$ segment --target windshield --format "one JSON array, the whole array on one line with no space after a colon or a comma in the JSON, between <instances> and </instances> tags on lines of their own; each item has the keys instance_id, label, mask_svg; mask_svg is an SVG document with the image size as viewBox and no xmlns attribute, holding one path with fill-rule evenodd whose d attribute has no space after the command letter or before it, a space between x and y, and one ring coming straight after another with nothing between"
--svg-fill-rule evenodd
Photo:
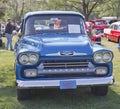
<instances>
[{"instance_id":1,"label":"windshield","mask_svg":"<svg viewBox=\"0 0 120 109\"><path fill-rule=\"evenodd\" d=\"M73 15L35 15L37 16L32 16L27 19L25 25L25 35L32 35L36 34L49 33L61 33L76 34L76 33L79 34L84 34L86 33L85 28L84 20L79 16Z\"/></svg>"},{"instance_id":2,"label":"windshield","mask_svg":"<svg viewBox=\"0 0 120 109\"><path fill-rule=\"evenodd\" d=\"M95 24L98 25L107 25L107 22L105 21L96 21Z\"/></svg>"}]
</instances>

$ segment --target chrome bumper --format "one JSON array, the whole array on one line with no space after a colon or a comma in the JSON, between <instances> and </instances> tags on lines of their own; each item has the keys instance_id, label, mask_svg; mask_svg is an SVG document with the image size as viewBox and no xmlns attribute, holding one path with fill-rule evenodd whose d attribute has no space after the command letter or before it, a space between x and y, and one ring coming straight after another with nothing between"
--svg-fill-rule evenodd
<instances>
[{"instance_id":1,"label":"chrome bumper","mask_svg":"<svg viewBox=\"0 0 120 109\"><path fill-rule=\"evenodd\" d=\"M17 87L20 88L31 88L36 87L40 88L55 87L60 87L60 82L63 81L73 81L71 80L76 81L76 86L85 86L100 85L109 85L114 83L114 79L112 75L111 77L103 77L91 78L77 79L70 79L56 80L33 80L25 81L19 80L15 81L17 82Z\"/></svg>"}]
</instances>

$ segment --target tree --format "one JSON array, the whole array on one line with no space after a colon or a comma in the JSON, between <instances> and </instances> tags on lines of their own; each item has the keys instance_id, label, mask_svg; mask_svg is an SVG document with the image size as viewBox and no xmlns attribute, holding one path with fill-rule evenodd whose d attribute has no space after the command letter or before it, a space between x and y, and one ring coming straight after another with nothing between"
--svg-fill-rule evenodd
<instances>
[{"instance_id":1,"label":"tree","mask_svg":"<svg viewBox=\"0 0 120 109\"><path fill-rule=\"evenodd\" d=\"M91 16L95 16L99 17L106 16L120 16L120 4L119 0L0 0L0 15L3 16L4 16L5 20L8 16L11 17L16 22L20 22L20 21L24 14L30 11L34 11L51 10L65 10L76 11L80 12L85 16L86 20L90 19Z\"/></svg>"},{"instance_id":2,"label":"tree","mask_svg":"<svg viewBox=\"0 0 120 109\"><path fill-rule=\"evenodd\" d=\"M5 8L4 1L2 0L0 0L0 15L2 18L5 14Z\"/></svg>"},{"instance_id":3,"label":"tree","mask_svg":"<svg viewBox=\"0 0 120 109\"><path fill-rule=\"evenodd\" d=\"M102 16L115 16L120 17L120 10L119 12L120 8L120 0L105 0L104 4L98 8L96 9L99 10L100 14L99 16L101 17ZM103 12L104 12L104 13L103 14Z\"/></svg>"},{"instance_id":4,"label":"tree","mask_svg":"<svg viewBox=\"0 0 120 109\"><path fill-rule=\"evenodd\" d=\"M6 11L5 16L7 17L11 17L14 21L15 22L20 22L21 20L22 15L23 17L24 7L24 0L10 0L6 2L5 1L6 7Z\"/></svg>"},{"instance_id":5,"label":"tree","mask_svg":"<svg viewBox=\"0 0 120 109\"><path fill-rule=\"evenodd\" d=\"M84 15L86 19L87 20L88 20L90 15L97 6L103 2L102 0L82 0L82 10Z\"/></svg>"},{"instance_id":6,"label":"tree","mask_svg":"<svg viewBox=\"0 0 120 109\"><path fill-rule=\"evenodd\" d=\"M46 6L47 5L46 7L50 10L52 9L56 10L60 9L58 10L73 10L81 12L85 17L87 21L88 20L90 15L93 11L99 4L103 3L104 0L65 0L67 1L63 0L58 0L60 1L52 0L47 0Z\"/></svg>"},{"instance_id":7,"label":"tree","mask_svg":"<svg viewBox=\"0 0 120 109\"><path fill-rule=\"evenodd\" d=\"M43 5L44 7L44 1L40 0L34 0L36 1L32 0L8 0L6 4L6 16L7 16L11 17L14 21L15 22L21 23L20 22L25 13L32 11L36 11L39 10L44 9Z\"/></svg>"}]
</instances>

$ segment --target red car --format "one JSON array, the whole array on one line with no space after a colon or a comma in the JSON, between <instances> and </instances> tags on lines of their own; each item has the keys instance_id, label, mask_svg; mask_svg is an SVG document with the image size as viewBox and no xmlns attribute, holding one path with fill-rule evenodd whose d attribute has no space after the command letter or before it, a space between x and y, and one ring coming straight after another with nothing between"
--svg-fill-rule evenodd
<instances>
[{"instance_id":1,"label":"red car","mask_svg":"<svg viewBox=\"0 0 120 109\"><path fill-rule=\"evenodd\" d=\"M101 31L98 29L93 29L92 26L92 22L88 22L87 20L86 25L86 30L88 34L88 35L92 41L98 44L101 44Z\"/></svg>"},{"instance_id":2,"label":"red car","mask_svg":"<svg viewBox=\"0 0 120 109\"><path fill-rule=\"evenodd\" d=\"M99 29L100 32L101 30L101 35L103 35L103 32L104 28L108 28L108 24L107 24L106 20L98 19L94 20L89 20L90 23L91 21L93 26L91 27L94 29Z\"/></svg>"},{"instance_id":3,"label":"red car","mask_svg":"<svg viewBox=\"0 0 120 109\"><path fill-rule=\"evenodd\" d=\"M87 32L91 32L92 30L92 26L93 26L92 22L87 21L85 22L86 24L86 30Z\"/></svg>"},{"instance_id":4,"label":"red car","mask_svg":"<svg viewBox=\"0 0 120 109\"><path fill-rule=\"evenodd\" d=\"M90 20L88 21L93 23L93 27L92 25L93 29L95 28L99 29L97 28L101 29L108 28L108 24L107 24L106 20L100 19L98 19L94 20Z\"/></svg>"},{"instance_id":5,"label":"red car","mask_svg":"<svg viewBox=\"0 0 120 109\"><path fill-rule=\"evenodd\" d=\"M92 36L91 40L98 44L101 44L101 36L102 38L101 31L98 29L93 29L92 32Z\"/></svg>"},{"instance_id":6,"label":"red car","mask_svg":"<svg viewBox=\"0 0 120 109\"><path fill-rule=\"evenodd\" d=\"M99 35L94 35L91 39L92 41L100 45L101 45L101 36Z\"/></svg>"},{"instance_id":7,"label":"red car","mask_svg":"<svg viewBox=\"0 0 120 109\"><path fill-rule=\"evenodd\" d=\"M120 44L120 22L114 22L116 23L112 23L109 28L105 29L104 30L104 36L106 36L108 41L110 40L115 42L119 42Z\"/></svg>"}]
</instances>

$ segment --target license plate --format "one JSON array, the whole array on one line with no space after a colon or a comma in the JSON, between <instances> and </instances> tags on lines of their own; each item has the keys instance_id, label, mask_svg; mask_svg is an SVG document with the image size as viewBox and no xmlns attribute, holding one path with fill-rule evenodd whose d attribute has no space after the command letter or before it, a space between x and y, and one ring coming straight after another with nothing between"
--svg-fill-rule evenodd
<instances>
[{"instance_id":1,"label":"license plate","mask_svg":"<svg viewBox=\"0 0 120 109\"><path fill-rule=\"evenodd\" d=\"M75 80L72 80L68 81L60 81L60 89L76 89L77 85L76 87L76 81Z\"/></svg>"}]
</instances>

